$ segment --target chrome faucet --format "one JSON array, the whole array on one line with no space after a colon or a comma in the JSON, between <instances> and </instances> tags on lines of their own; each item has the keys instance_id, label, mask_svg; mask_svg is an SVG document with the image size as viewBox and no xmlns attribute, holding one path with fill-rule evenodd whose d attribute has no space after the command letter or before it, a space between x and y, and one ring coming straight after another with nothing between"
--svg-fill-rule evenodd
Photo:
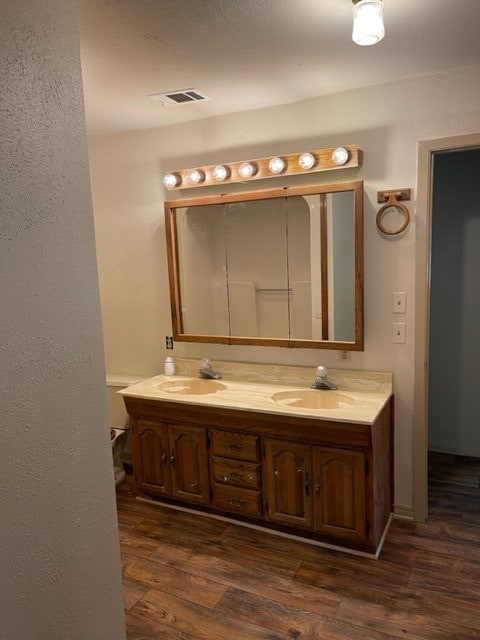
<instances>
[{"instance_id":1,"label":"chrome faucet","mask_svg":"<svg viewBox=\"0 0 480 640\"><path fill-rule=\"evenodd\" d=\"M338 389L338 386L330 381L327 377L327 368L324 366L318 366L316 372L316 376L312 388L315 389L330 390L334 390Z\"/></svg>"},{"instance_id":2,"label":"chrome faucet","mask_svg":"<svg viewBox=\"0 0 480 640\"><path fill-rule=\"evenodd\" d=\"M212 366L210 360L207 358L203 358L200 363L200 368L198 372L200 378L211 379L221 379L221 374L212 370Z\"/></svg>"}]
</instances>

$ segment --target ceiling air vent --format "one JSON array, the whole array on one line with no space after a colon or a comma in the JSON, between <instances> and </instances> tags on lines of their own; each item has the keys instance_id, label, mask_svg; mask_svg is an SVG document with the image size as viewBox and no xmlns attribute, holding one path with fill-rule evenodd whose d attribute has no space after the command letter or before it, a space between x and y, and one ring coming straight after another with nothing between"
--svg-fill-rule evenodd
<instances>
[{"instance_id":1,"label":"ceiling air vent","mask_svg":"<svg viewBox=\"0 0 480 640\"><path fill-rule=\"evenodd\" d=\"M189 103L194 103L211 100L211 98L199 91L193 88L171 91L150 95L149 97L164 106L171 106Z\"/></svg>"}]
</instances>

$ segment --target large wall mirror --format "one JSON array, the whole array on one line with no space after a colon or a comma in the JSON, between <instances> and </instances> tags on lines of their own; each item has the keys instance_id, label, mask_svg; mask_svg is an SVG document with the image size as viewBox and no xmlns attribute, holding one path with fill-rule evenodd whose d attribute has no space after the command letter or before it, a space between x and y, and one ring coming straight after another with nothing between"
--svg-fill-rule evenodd
<instances>
[{"instance_id":1,"label":"large wall mirror","mask_svg":"<svg viewBox=\"0 0 480 640\"><path fill-rule=\"evenodd\" d=\"M285 188L165 202L168 262L174 339L178 341L356 350L363 350L363 181Z\"/></svg>"}]
</instances>

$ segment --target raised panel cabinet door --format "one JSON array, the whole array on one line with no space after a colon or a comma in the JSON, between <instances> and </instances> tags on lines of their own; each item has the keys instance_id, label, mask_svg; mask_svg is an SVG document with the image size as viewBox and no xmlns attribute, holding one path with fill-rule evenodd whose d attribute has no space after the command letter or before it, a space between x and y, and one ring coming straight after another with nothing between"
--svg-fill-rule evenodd
<instances>
[{"instance_id":1,"label":"raised panel cabinet door","mask_svg":"<svg viewBox=\"0 0 480 640\"><path fill-rule=\"evenodd\" d=\"M313 484L314 506L314 529L324 534L347 539L364 541L367 535L366 518L365 471L365 453L332 449L326 449L313 447Z\"/></svg>"},{"instance_id":2,"label":"raised panel cabinet door","mask_svg":"<svg viewBox=\"0 0 480 640\"><path fill-rule=\"evenodd\" d=\"M271 521L302 527L311 527L312 523L311 468L311 447L308 445L272 439L265 439L265 474L264 478L265 496L267 504L266 513L266 518Z\"/></svg>"},{"instance_id":3,"label":"raised panel cabinet door","mask_svg":"<svg viewBox=\"0 0 480 640\"><path fill-rule=\"evenodd\" d=\"M138 420L133 427L132 450L135 479L137 488L167 495L171 495L172 491L169 457L168 427L164 424L151 421Z\"/></svg>"},{"instance_id":4,"label":"raised panel cabinet door","mask_svg":"<svg viewBox=\"0 0 480 640\"><path fill-rule=\"evenodd\" d=\"M210 503L209 492L209 483L206 429L199 427L176 425L169 425L170 460L172 479L172 492L174 497L191 502L206 504Z\"/></svg>"}]
</instances>

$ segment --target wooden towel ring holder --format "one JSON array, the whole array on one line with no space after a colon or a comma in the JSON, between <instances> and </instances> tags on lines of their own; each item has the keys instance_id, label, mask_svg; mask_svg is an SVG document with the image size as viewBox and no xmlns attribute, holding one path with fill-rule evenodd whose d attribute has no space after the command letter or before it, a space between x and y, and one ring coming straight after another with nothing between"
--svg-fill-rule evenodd
<instances>
[{"instance_id":1,"label":"wooden towel ring holder","mask_svg":"<svg viewBox=\"0 0 480 640\"><path fill-rule=\"evenodd\" d=\"M401 200L410 200L410 189L402 189L404 190L383 191L377 193L377 202L387 202L379 210L376 217L376 224L379 230L384 234L392 236L401 234L407 227L410 221L410 214L407 207L399 202ZM383 224L382 219L385 213L391 206L403 215L403 221L399 228L392 230L388 230Z\"/></svg>"}]
</instances>

